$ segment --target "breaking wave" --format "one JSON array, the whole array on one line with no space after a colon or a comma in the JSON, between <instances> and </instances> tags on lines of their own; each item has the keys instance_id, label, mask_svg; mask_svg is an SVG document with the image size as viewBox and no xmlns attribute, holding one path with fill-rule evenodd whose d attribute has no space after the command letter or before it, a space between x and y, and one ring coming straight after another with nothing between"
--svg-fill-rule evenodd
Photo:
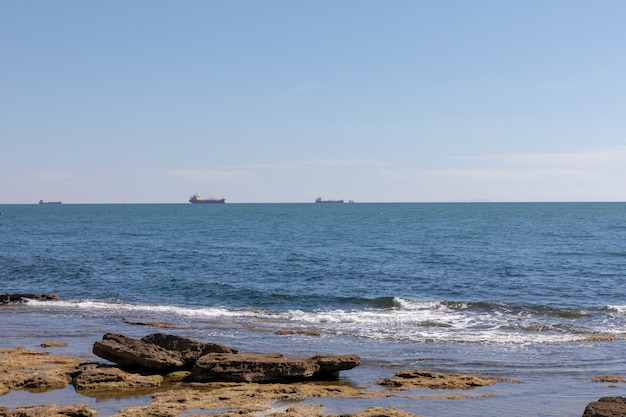
<instances>
[{"instance_id":1,"label":"breaking wave","mask_svg":"<svg viewBox=\"0 0 626 417\"><path fill-rule=\"evenodd\" d=\"M188 325L199 326L211 321L217 321L244 324L249 328L295 327L316 328L327 334L352 336L378 340L468 342L491 343L544 343L574 341L600 335L626 336L626 306L607 306L584 311L533 305L521 305L496 302L465 302L445 300L431 300L421 301L395 297L384 297L371 300L363 299L344 299L347 305L362 305L358 308L319 309L311 311L296 309L274 310L254 308L201 307L136 304L97 300L43 301L28 301L27 307L56 314L79 314L85 316L125 317L130 316L177 323L182 326Z\"/></svg>"}]
</instances>

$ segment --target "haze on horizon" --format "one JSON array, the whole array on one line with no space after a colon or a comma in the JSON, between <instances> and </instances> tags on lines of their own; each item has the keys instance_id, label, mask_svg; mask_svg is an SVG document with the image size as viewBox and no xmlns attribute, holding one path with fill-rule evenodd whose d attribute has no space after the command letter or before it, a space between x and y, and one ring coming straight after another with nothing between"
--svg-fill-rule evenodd
<instances>
[{"instance_id":1,"label":"haze on horizon","mask_svg":"<svg viewBox=\"0 0 626 417\"><path fill-rule=\"evenodd\" d=\"M225 198L229 202L313 202L316 197L366 202L499 201L626 201L626 58L624 53L626 2L566 0L515 2L484 0L478 2L402 0L388 2L355 0L295 2L283 0L256 2L250 0L173 2L157 0L90 2L30 0L0 3L0 141L0 204L35 203L41 199L71 203L184 203L193 194Z\"/></svg>"}]
</instances>

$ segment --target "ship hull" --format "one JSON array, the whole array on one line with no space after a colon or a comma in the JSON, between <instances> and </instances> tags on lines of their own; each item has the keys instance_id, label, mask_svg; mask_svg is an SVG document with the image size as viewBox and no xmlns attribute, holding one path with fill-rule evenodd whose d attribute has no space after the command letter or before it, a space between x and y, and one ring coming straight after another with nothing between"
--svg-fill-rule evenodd
<instances>
[{"instance_id":1,"label":"ship hull","mask_svg":"<svg viewBox=\"0 0 626 417\"><path fill-rule=\"evenodd\" d=\"M223 204L225 203L225 199L220 199L218 200L190 200L190 203L195 204Z\"/></svg>"},{"instance_id":2,"label":"ship hull","mask_svg":"<svg viewBox=\"0 0 626 417\"><path fill-rule=\"evenodd\" d=\"M317 198L315 201L315 203L342 203L345 201L343 200L322 200L321 198Z\"/></svg>"}]
</instances>

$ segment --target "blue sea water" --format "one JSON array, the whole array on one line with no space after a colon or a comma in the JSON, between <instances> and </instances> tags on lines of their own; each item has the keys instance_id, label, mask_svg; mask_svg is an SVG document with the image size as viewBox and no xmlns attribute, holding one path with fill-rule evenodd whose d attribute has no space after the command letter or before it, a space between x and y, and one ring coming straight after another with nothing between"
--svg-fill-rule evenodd
<instances>
[{"instance_id":1,"label":"blue sea water","mask_svg":"<svg viewBox=\"0 0 626 417\"><path fill-rule=\"evenodd\" d=\"M605 393L601 385L589 383L595 375L626 375L625 344L626 324L626 203L535 203L355 204L229 204L221 205L159 204L93 205L0 205L0 293L57 293L61 300L0 306L0 328L4 345L27 345L51 338L69 341L74 353L89 354L89 345L110 330L140 336L159 330L128 324L135 322L168 322L172 327L167 331L254 351L281 351L292 356L325 353L358 353L364 364L345 375L366 385L401 368L417 368L506 376L538 384L538 393L531 388L507 387L494 400L474 400L475 413L465 406L463 415L490 415L480 406L505 397L510 410L500 401L499 410L510 415L580 415L587 402L603 395L619 395L623 388ZM553 395L528 414L515 414L516 400L523 401L523 392L546 395L544 379L559 381ZM449 406L430 401L425 412L418 403L404 404L425 415L453 415ZM320 331L319 338L296 333L303 329ZM275 334L279 328L297 331L288 337ZM589 341L598 336L617 340Z\"/></svg>"}]
</instances>

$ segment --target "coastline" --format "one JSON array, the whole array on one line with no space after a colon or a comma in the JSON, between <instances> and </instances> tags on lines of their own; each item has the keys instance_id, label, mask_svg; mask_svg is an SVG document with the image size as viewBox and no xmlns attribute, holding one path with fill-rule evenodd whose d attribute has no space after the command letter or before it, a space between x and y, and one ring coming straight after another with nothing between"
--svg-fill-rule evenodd
<instances>
[{"instance_id":1,"label":"coastline","mask_svg":"<svg viewBox=\"0 0 626 417\"><path fill-rule=\"evenodd\" d=\"M220 416L244 415L301 416L333 416L333 406L322 402L326 399L343 400L347 404L353 401L363 400L371 404L362 409L358 406L350 413L342 413L343 416L381 416L410 417L419 415L402 410L400 406L376 405L379 400L462 400L493 397L494 393L475 393L470 391L500 383L518 383L511 380L484 378L467 375L446 375L423 371L408 371L377 381L374 386L358 386L343 380L323 380L265 383L220 381L200 383L186 382L179 376L166 376L164 381L151 388L134 384L136 378L148 378L120 371L133 378L133 384L125 386L126 380L115 379L116 388L103 381L99 375L86 391L77 381L83 373L100 365L110 372L111 365L84 364L78 357L54 354L53 350L66 347L65 342L50 341L41 343L38 350L19 348L0 348L0 394L12 401L0 401L0 415L35 415L39 412L51 415L57 412L61 415L65 412L78 416L97 416L136 417L209 415ZM417 388L442 392L436 394L418 395L412 392ZM114 414L109 404L102 406L112 399L118 400L118 408ZM35 398L42 395L44 404Z\"/></svg>"},{"instance_id":2,"label":"coastline","mask_svg":"<svg viewBox=\"0 0 626 417\"><path fill-rule=\"evenodd\" d=\"M518 381L508 378L488 378L482 382L477 375L461 375L468 385L447 385L460 376L431 372L430 381L439 381L439 384L407 386L392 382L396 373L392 370L369 381L355 381L347 370L337 381L320 381L268 384L221 382L191 384L171 379L156 388L145 388L84 391L76 390L69 379L59 383L58 370L75 376L77 367L93 362L93 355L87 350L81 355L65 355L64 350L76 351L77 347L62 341L40 341L37 349L16 348L0 348L0 370L5 377L0 383L0 415L12 416L11 411L21 407L46 406L42 415L54 415L50 404L86 407L85 413L96 412L98 417L145 417L239 416L356 416L362 417L381 416L409 417L514 415L561 416L582 415L586 404L601 397L620 394L626 381L618 376L599 376L594 380L579 381L580 387L567 386L565 381L554 380ZM564 406L561 400L575 394L583 385L592 387L593 395L586 398L574 409ZM22 387L11 387L7 381L8 369L14 372L10 378L15 381L29 377L31 382ZM111 363L101 359L95 362L103 364Z\"/></svg>"},{"instance_id":3,"label":"coastline","mask_svg":"<svg viewBox=\"0 0 626 417\"><path fill-rule=\"evenodd\" d=\"M92 314L78 314L74 311L62 314L50 304L33 305L29 303L11 302L0 307L0 321L4 335L0 349L21 349L45 355L68 357L72 364L112 364L94 354L94 345L106 331L119 332L141 339L149 333L164 332L237 347L247 352L269 353L280 350L290 357L314 356L320 353L359 354L362 359L359 366L341 373L339 380L281 384L273 387L269 384L220 383L198 386L169 381L158 387L92 392L76 391L68 380L61 386L6 390L0 389L0 416L12 416L7 409L52 404L72 405L83 402L100 417L152 416L183 417L207 415L230 416L236 414L258 417L287 415L350 416L386 415L435 417L500 416L572 417L582 415L587 404L605 396L620 396L626 387L621 357L626 341L616 337L597 337L566 343L530 345L434 342L380 344L364 339L298 327L276 327L270 323L215 321L183 321L158 315ZM440 375L466 374L499 380L494 384L475 387L471 390L422 387L399 389L378 382L406 370L425 370ZM211 396L220 390L218 398L254 398L241 409L236 403L217 401ZM188 406L169 414L170 402L181 403ZM2 357L2 363L20 363L9 356ZM207 391L206 397L197 398L198 391ZM22 365L23 372L33 365Z\"/></svg>"}]
</instances>

